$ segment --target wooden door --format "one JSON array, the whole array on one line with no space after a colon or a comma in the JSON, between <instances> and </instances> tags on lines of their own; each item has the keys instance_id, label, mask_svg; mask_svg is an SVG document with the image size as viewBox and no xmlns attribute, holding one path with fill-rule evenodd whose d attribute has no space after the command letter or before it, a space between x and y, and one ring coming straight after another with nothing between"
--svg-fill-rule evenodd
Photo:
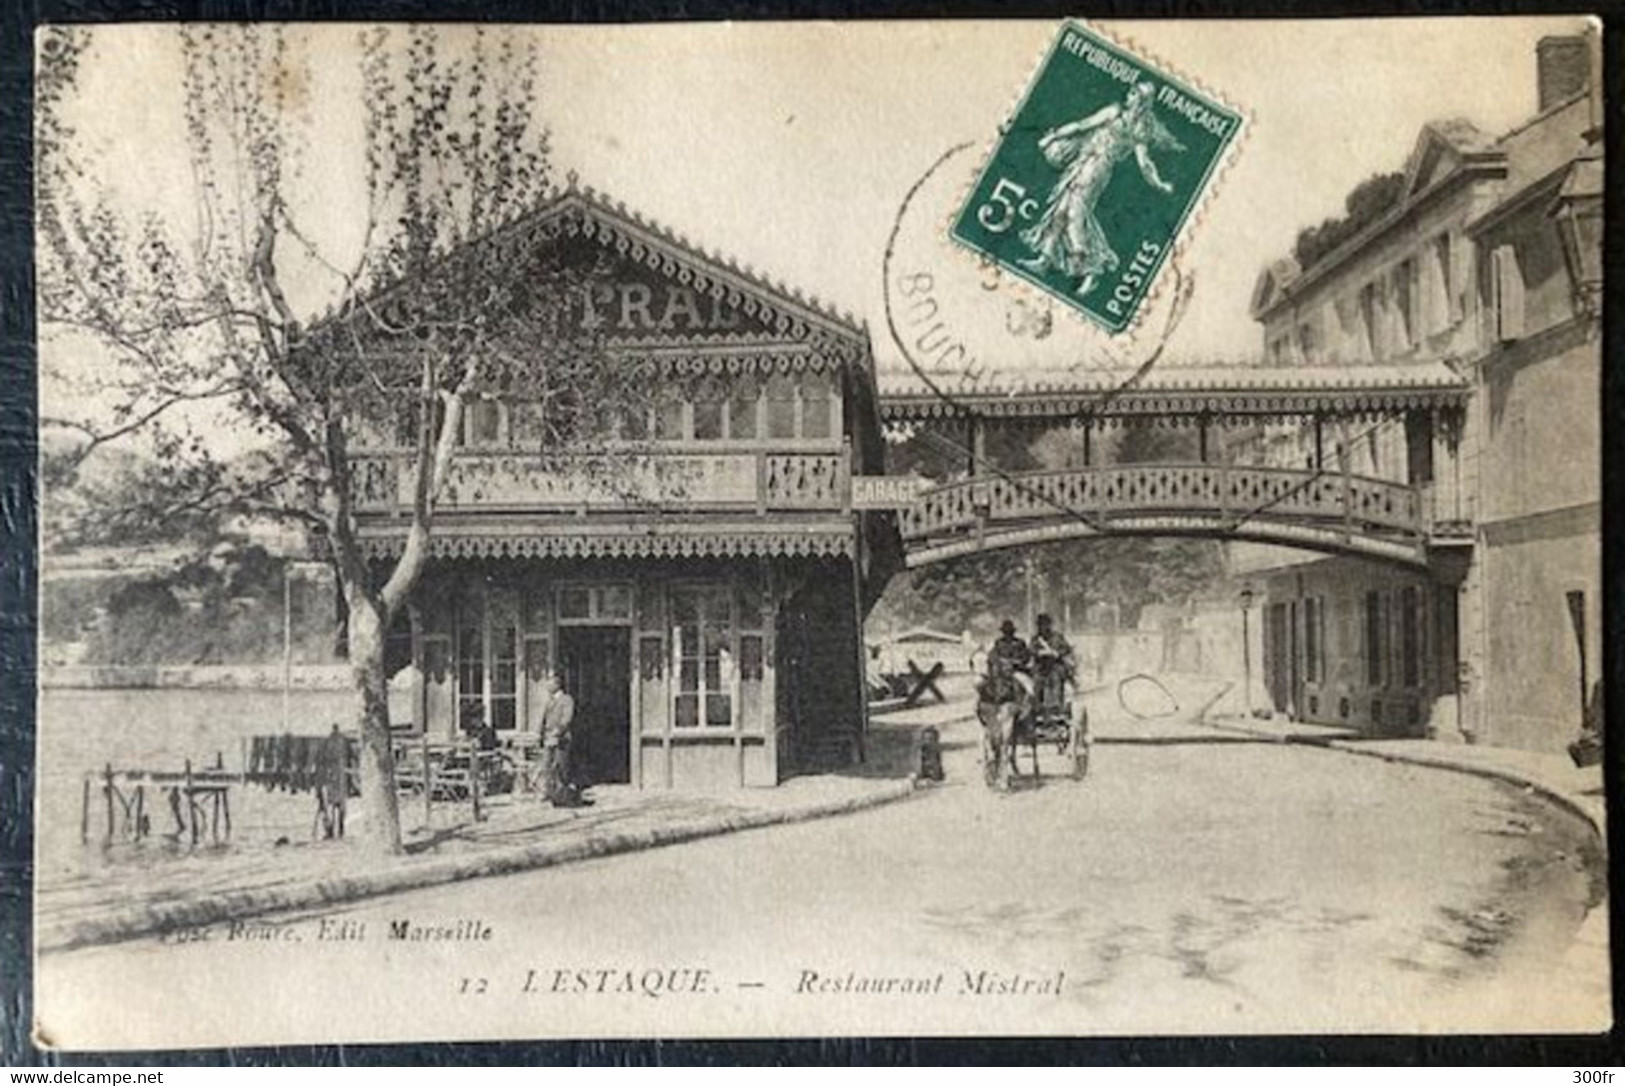
<instances>
[{"instance_id":1,"label":"wooden door","mask_svg":"<svg viewBox=\"0 0 1625 1086\"><path fill-rule=\"evenodd\" d=\"M625 783L630 781L631 695L631 630L622 626L574 626L559 628L558 661L564 688L574 697L576 709L572 729L572 760L575 772L584 783Z\"/></svg>"},{"instance_id":2,"label":"wooden door","mask_svg":"<svg viewBox=\"0 0 1625 1086\"><path fill-rule=\"evenodd\" d=\"M1273 711L1286 712L1290 708L1292 678L1290 674L1287 607L1282 603L1273 603L1268 606L1265 635L1265 654L1266 678Z\"/></svg>"}]
</instances>

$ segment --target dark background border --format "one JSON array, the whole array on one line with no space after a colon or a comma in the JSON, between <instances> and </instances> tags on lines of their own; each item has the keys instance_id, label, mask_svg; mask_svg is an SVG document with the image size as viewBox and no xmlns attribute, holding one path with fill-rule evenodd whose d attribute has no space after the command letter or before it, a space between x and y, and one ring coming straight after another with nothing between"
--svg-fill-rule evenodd
<instances>
[{"instance_id":1,"label":"dark background border","mask_svg":"<svg viewBox=\"0 0 1625 1086\"><path fill-rule=\"evenodd\" d=\"M120 1053L62 1053L37 1050L31 1042L31 929L37 580L36 378L32 248L31 95L33 30L39 23L196 20L613 22L712 20L1022 17L1031 18L1226 18L1571 14L1587 11L1585 3L1340 0L1309 5L1282 0L1078 0L1074 3L978 0L776 0L554 0L482 0L475 6L444 0L261 0L0 0L0 1064L72 1067L258 1065L780 1065L1089 1064L1197 1066L1243 1064L1540 1064L1581 1068L1622 1063L1619 1029L1603 1037L1320 1037L984 1039L841 1038L788 1041L597 1041L303 1046ZM1625 305L1625 168L1621 148L1624 17L1605 17L1604 72L1608 118L1603 395L1604 669L1608 688L1625 691L1625 652L1620 650L1625 601L1617 558L1625 469L1625 390L1622 309ZM1606 766L1611 800L1619 801L1620 743L1609 744ZM1621 813L1609 806L1610 854L1621 857ZM1612 918L1612 946L1625 943L1625 924L1617 907ZM1609 703L1608 734L1618 738L1620 694ZM1615 1020L1620 1018L1622 985L1617 952L1613 996ZM1610 897L1618 904L1622 865L1610 871ZM1611 8L1616 0L1592 0L1591 10Z\"/></svg>"}]
</instances>

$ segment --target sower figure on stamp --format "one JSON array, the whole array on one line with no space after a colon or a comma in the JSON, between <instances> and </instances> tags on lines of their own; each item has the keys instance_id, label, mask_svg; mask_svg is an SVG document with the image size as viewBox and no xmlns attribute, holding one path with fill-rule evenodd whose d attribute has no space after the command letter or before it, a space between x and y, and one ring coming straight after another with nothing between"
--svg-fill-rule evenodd
<instances>
[{"instance_id":1,"label":"sower figure on stamp","mask_svg":"<svg viewBox=\"0 0 1625 1086\"><path fill-rule=\"evenodd\" d=\"M1076 294L1089 295L1101 275L1115 271L1121 263L1097 217L1095 209L1120 160L1132 154L1145 181L1164 194L1173 193L1173 185L1161 177L1149 152L1152 147L1179 152L1185 148L1152 113L1154 85L1143 81L1130 89L1122 105L1110 104L1080 120L1052 129L1037 144L1048 163L1064 170L1054 186L1039 221L1020 236L1037 255L1021 264L1040 275L1054 268L1077 280Z\"/></svg>"},{"instance_id":2,"label":"sower figure on stamp","mask_svg":"<svg viewBox=\"0 0 1625 1086\"><path fill-rule=\"evenodd\" d=\"M543 714L542 727L544 796L556 807L571 807L588 805L592 802L581 796L572 779L570 747L575 711L575 699L564 689L560 676L556 672L548 680L549 700Z\"/></svg>"}]
</instances>

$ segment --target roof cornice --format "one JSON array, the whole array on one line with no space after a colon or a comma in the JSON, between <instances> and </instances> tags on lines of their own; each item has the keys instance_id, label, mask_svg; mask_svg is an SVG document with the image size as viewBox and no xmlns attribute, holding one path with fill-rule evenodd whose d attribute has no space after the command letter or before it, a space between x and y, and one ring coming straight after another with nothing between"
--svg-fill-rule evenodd
<instances>
[{"instance_id":1,"label":"roof cornice","mask_svg":"<svg viewBox=\"0 0 1625 1086\"><path fill-rule=\"evenodd\" d=\"M1506 154L1503 148L1461 153L1458 167L1441 179L1409 196L1390 211L1335 248L1286 284L1278 284L1276 296L1270 304L1254 312L1255 319L1263 321L1290 304L1295 304L1318 283L1384 235L1449 192L1472 180L1498 179L1506 175Z\"/></svg>"}]
</instances>

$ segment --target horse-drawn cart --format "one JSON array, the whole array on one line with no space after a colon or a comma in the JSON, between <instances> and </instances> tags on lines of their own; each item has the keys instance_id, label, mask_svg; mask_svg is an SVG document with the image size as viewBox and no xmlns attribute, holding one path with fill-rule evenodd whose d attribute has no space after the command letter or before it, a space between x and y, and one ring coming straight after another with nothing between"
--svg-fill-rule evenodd
<instances>
[{"instance_id":1,"label":"horse-drawn cart","mask_svg":"<svg viewBox=\"0 0 1625 1086\"><path fill-rule=\"evenodd\" d=\"M1087 711L1080 701L1075 707L1067 694L1069 676L1058 668L1035 679L1023 673L1012 674L1009 682L984 682L979 693L977 714L983 729L983 767L987 786L1003 792L1009 789L1012 777L1021 776L1016 754L1022 745L1029 747L1033 779L1041 778L1039 749L1052 747L1061 758L1065 774L1078 781L1087 774L1091 747Z\"/></svg>"}]
</instances>

